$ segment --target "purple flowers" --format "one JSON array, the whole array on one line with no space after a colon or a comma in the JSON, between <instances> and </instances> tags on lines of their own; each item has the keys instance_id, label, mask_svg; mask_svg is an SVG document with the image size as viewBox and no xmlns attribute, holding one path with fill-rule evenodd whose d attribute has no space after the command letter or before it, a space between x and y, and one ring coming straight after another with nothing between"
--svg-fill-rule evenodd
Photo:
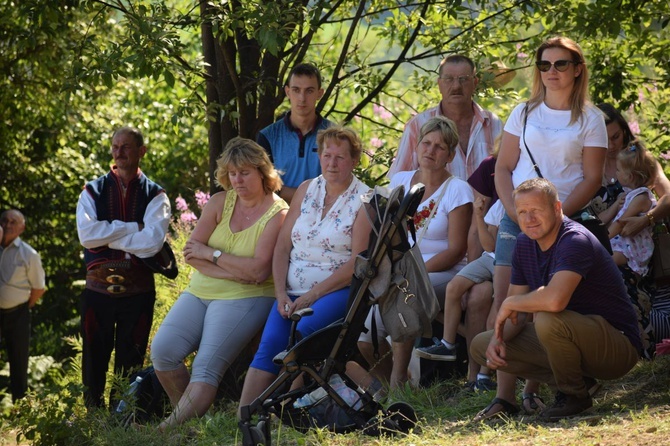
<instances>
[{"instance_id":1,"label":"purple flowers","mask_svg":"<svg viewBox=\"0 0 670 446\"><path fill-rule=\"evenodd\" d=\"M211 194L200 191L196 191L195 195L196 201L197 204L200 209L203 209L205 205L208 201L210 199L210 195Z\"/></svg>"}]
</instances>

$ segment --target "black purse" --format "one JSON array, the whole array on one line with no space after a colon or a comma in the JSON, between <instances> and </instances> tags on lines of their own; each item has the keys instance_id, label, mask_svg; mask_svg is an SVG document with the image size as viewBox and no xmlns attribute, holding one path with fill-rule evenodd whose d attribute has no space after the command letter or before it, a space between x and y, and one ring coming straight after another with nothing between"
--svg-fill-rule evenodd
<instances>
[{"instance_id":1,"label":"black purse","mask_svg":"<svg viewBox=\"0 0 670 446\"><path fill-rule=\"evenodd\" d=\"M571 219L579 223L591 232L605 248L609 254L613 254L607 228L599 218L597 214L590 204L569 217ZM524 117L522 135L522 139L527 152L532 163L535 171L539 178L544 178L526 142L525 136L528 114L528 103L526 103L524 110Z\"/></svg>"}]
</instances>

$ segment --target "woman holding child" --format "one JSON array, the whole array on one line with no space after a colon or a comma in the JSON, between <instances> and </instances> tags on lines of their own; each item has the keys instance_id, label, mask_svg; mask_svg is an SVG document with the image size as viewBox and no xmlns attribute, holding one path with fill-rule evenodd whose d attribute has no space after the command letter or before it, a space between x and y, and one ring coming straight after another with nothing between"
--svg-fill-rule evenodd
<instances>
[{"instance_id":1,"label":"woman holding child","mask_svg":"<svg viewBox=\"0 0 670 446\"><path fill-rule=\"evenodd\" d=\"M151 349L151 356L157 375L173 406L172 414L158 427L163 430L205 413L214 401L219 384L226 370L242 350L262 328L273 303L274 287L271 275L272 252L286 214L287 205L275 192L281 188L282 182L264 150L253 141L235 137L227 145L217 161L216 181L226 190L212 196L205 206L201 216L184 249L185 261L195 268L189 285L173 306L156 333ZM190 375L184 361L185 357L197 350Z\"/></svg>"}]
</instances>

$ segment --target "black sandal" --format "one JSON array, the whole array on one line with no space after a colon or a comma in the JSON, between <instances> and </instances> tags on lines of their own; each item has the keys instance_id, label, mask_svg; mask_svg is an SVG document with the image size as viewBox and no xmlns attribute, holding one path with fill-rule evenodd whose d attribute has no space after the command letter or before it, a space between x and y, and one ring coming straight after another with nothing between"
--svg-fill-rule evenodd
<instances>
[{"instance_id":1,"label":"black sandal","mask_svg":"<svg viewBox=\"0 0 670 446\"><path fill-rule=\"evenodd\" d=\"M544 400L536 393L522 393L522 407L525 413L529 415L534 414L543 409L536 403L536 399L540 401L544 406ZM529 401L529 406L530 410L527 409L525 405L525 401Z\"/></svg>"},{"instance_id":2,"label":"black sandal","mask_svg":"<svg viewBox=\"0 0 670 446\"><path fill-rule=\"evenodd\" d=\"M477 414L473 419L474 422L483 421L496 416L509 416L517 414L520 412L520 408L514 404L510 402L500 398L494 398L488 406L479 412ZM501 406L502 409L493 413L489 413L493 408L496 404Z\"/></svg>"}]
</instances>

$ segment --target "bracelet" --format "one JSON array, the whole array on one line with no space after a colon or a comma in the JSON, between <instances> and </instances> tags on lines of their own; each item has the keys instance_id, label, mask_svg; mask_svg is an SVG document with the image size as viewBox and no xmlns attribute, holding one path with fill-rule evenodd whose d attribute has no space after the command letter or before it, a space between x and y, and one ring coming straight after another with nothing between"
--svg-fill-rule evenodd
<instances>
[{"instance_id":1,"label":"bracelet","mask_svg":"<svg viewBox=\"0 0 670 446\"><path fill-rule=\"evenodd\" d=\"M651 227L655 225L655 222L653 214L650 212L649 211L646 215L649 221Z\"/></svg>"}]
</instances>

